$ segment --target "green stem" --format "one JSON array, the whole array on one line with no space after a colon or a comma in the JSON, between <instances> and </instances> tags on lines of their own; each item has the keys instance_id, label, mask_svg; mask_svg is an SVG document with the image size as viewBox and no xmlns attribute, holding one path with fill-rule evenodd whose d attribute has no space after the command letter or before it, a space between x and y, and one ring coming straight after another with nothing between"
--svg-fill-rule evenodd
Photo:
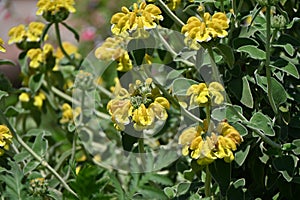
<instances>
[{"instance_id":1,"label":"green stem","mask_svg":"<svg viewBox=\"0 0 300 200\"><path fill-rule=\"evenodd\" d=\"M157 83L156 78L152 76L151 72L150 72L148 67L144 67L144 71L148 77L153 78L151 79L155 80L154 82L158 88L162 91L165 96L176 109L181 109L182 113L186 116L192 120L197 121L201 123L203 123L203 120L197 117L191 113L177 102L179 101L173 97L173 96L169 94L169 92L164 89L161 85Z\"/></svg>"},{"instance_id":2,"label":"green stem","mask_svg":"<svg viewBox=\"0 0 300 200\"><path fill-rule=\"evenodd\" d=\"M69 186L64 180L56 171L56 170L51 167L48 163L47 161L46 161L31 149L16 132L9 122L6 117L3 113L1 109L0 111L0 115L2 119L7 126L10 130L12 134L16 139L19 144L32 155L35 159L41 163L41 165L47 168L62 184L65 188L67 190L72 194L77 197L78 197L77 195Z\"/></svg>"},{"instance_id":3,"label":"green stem","mask_svg":"<svg viewBox=\"0 0 300 200\"><path fill-rule=\"evenodd\" d=\"M146 162L145 155L144 142L144 138L139 138L138 141L138 149L142 163L142 166L144 170L145 168Z\"/></svg>"},{"instance_id":4,"label":"green stem","mask_svg":"<svg viewBox=\"0 0 300 200\"><path fill-rule=\"evenodd\" d=\"M282 148L281 145L273 141L268 137L260 131L253 127L249 126L249 122L250 123L242 114L235 110L232 105L229 105L227 104L231 110L235 113L235 115L239 117L240 120L241 118L242 123L252 130L253 131L258 135L262 138L261 139L272 147L277 149L281 149Z\"/></svg>"},{"instance_id":5,"label":"green stem","mask_svg":"<svg viewBox=\"0 0 300 200\"><path fill-rule=\"evenodd\" d=\"M55 31L59 46L61 50L64 55L69 61L73 66L78 67L74 61L72 58L71 60L71 58L66 51L63 46L60 33L59 25L60 24L56 22L55 25Z\"/></svg>"},{"instance_id":6,"label":"green stem","mask_svg":"<svg viewBox=\"0 0 300 200\"><path fill-rule=\"evenodd\" d=\"M178 56L178 55L169 44L161 34L157 31L155 31L156 35L158 36L160 40L163 44L169 53L171 53L174 58ZM180 61L189 66L195 66L195 64L187 60L182 59L181 61L180 59Z\"/></svg>"},{"instance_id":7,"label":"green stem","mask_svg":"<svg viewBox=\"0 0 300 200\"><path fill-rule=\"evenodd\" d=\"M272 91L271 71L270 60L270 48L271 30L271 11L270 0L268 0L268 4L266 10L266 48L265 46L266 52L266 60L265 65L266 69L267 87L268 98L271 106L275 114L279 113L278 112L273 96Z\"/></svg>"},{"instance_id":8,"label":"green stem","mask_svg":"<svg viewBox=\"0 0 300 200\"><path fill-rule=\"evenodd\" d=\"M209 54L212 70L212 72L213 80L218 82L221 83L221 80L219 75L218 74L218 70L217 65L216 65L214 56L212 47L210 46L209 45L207 49Z\"/></svg>"},{"instance_id":9,"label":"green stem","mask_svg":"<svg viewBox=\"0 0 300 200\"><path fill-rule=\"evenodd\" d=\"M74 104L76 105L80 105L80 102L74 99L70 96L61 91L55 87L53 86L51 86L51 91L55 94L69 102ZM108 115L104 113L98 111L94 109L93 111L95 114L97 116L103 119L107 119L109 120L111 119L110 115ZM47 85L47 83L45 82L42 84Z\"/></svg>"},{"instance_id":10,"label":"green stem","mask_svg":"<svg viewBox=\"0 0 300 200\"><path fill-rule=\"evenodd\" d=\"M157 2L159 5L168 15L169 16L172 18L175 23L176 23L181 27L185 25L186 24L182 22L169 8L162 0L157 0Z\"/></svg>"},{"instance_id":11,"label":"green stem","mask_svg":"<svg viewBox=\"0 0 300 200\"><path fill-rule=\"evenodd\" d=\"M210 126L210 121L211 117L210 112L210 101L206 106L206 118L209 128Z\"/></svg>"},{"instance_id":12,"label":"green stem","mask_svg":"<svg viewBox=\"0 0 300 200\"><path fill-rule=\"evenodd\" d=\"M205 185L205 195L206 197L210 197L211 195L211 173L210 173L208 165L206 166L206 170Z\"/></svg>"},{"instance_id":13,"label":"green stem","mask_svg":"<svg viewBox=\"0 0 300 200\"><path fill-rule=\"evenodd\" d=\"M221 0L221 7L220 5L221 9L220 7L222 13L223 11L224 13L225 8L224 10L224 0Z\"/></svg>"}]
</instances>

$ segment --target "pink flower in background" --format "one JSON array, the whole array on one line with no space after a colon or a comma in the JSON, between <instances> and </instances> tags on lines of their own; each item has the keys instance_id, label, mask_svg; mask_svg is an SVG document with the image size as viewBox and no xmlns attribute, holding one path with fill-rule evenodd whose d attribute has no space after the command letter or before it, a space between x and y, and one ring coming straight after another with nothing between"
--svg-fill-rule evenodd
<instances>
[{"instance_id":1,"label":"pink flower in background","mask_svg":"<svg viewBox=\"0 0 300 200\"><path fill-rule=\"evenodd\" d=\"M91 41L95 39L96 33L96 29L93 27L88 27L84 28L84 29L81 34L81 37L82 41Z\"/></svg>"}]
</instances>

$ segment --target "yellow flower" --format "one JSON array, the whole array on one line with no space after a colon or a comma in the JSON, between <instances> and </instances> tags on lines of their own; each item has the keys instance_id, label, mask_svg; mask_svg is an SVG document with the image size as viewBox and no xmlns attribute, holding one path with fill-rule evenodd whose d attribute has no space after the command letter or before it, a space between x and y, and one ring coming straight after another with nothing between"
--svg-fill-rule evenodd
<instances>
[{"instance_id":1,"label":"yellow flower","mask_svg":"<svg viewBox=\"0 0 300 200\"><path fill-rule=\"evenodd\" d=\"M131 117L132 113L132 107L129 99L121 100L123 99L114 99L108 102L107 109L112 117L112 121L114 122L117 129L120 130L124 130L126 125L130 123L130 121L129 117Z\"/></svg>"},{"instance_id":2,"label":"yellow flower","mask_svg":"<svg viewBox=\"0 0 300 200\"><path fill-rule=\"evenodd\" d=\"M170 0L168 4L167 4L170 9L172 10L176 10L179 6L181 4L181 0Z\"/></svg>"},{"instance_id":3,"label":"yellow flower","mask_svg":"<svg viewBox=\"0 0 300 200\"><path fill-rule=\"evenodd\" d=\"M22 24L20 25L19 25L10 29L8 35L10 37L8 43L9 44L15 43L19 43L23 41L26 36L26 30L24 25Z\"/></svg>"},{"instance_id":4,"label":"yellow flower","mask_svg":"<svg viewBox=\"0 0 300 200\"><path fill-rule=\"evenodd\" d=\"M75 4L74 0L39 0L37 4L38 9L36 13L36 15L41 15L45 13L51 13L51 15L54 15L61 11L65 11L65 10L71 13L73 13L77 10L74 8L74 4Z\"/></svg>"},{"instance_id":5,"label":"yellow flower","mask_svg":"<svg viewBox=\"0 0 300 200\"><path fill-rule=\"evenodd\" d=\"M168 116L166 109L169 109L170 107L169 101L166 98L162 97L158 97L156 98L155 98L154 102L149 105L148 109L152 110L152 111L157 119L162 120L166 120Z\"/></svg>"},{"instance_id":6,"label":"yellow flower","mask_svg":"<svg viewBox=\"0 0 300 200\"><path fill-rule=\"evenodd\" d=\"M152 109L147 109L144 104L142 104L136 109L135 109L132 115L132 120L133 120L135 124L134 123L134 128L137 130L142 130L152 125L154 125L153 124L155 117L155 116Z\"/></svg>"},{"instance_id":7,"label":"yellow flower","mask_svg":"<svg viewBox=\"0 0 300 200\"><path fill-rule=\"evenodd\" d=\"M75 59L81 59L81 56L79 52L78 51L78 47L69 42L63 42L62 45L67 54L71 56L73 55ZM54 54L56 59L55 64L55 65L52 70L55 71L59 71L59 69L60 61L65 57L61 49L59 48L57 48L55 54Z\"/></svg>"},{"instance_id":8,"label":"yellow flower","mask_svg":"<svg viewBox=\"0 0 300 200\"><path fill-rule=\"evenodd\" d=\"M96 57L101 60L108 61L114 60L118 62L117 66L117 70L120 71L125 72L131 70L133 66L132 67L132 62L127 51L121 47L126 45L126 41L123 38L119 37L110 37L105 40L105 41L101 46L96 49L95 54Z\"/></svg>"},{"instance_id":9,"label":"yellow flower","mask_svg":"<svg viewBox=\"0 0 300 200\"><path fill-rule=\"evenodd\" d=\"M125 7L122 7L122 12L116 13L116 14L112 16L111 20L112 28L111 30L113 34L118 35L122 34L127 33L127 31L131 32L137 29L146 29L144 30L156 28L155 27L157 26L157 21L163 19L163 17L159 8L153 4L148 4L148 6L145 2L141 2L139 6L137 5L139 4L135 3L134 2L132 11Z\"/></svg>"},{"instance_id":10,"label":"yellow flower","mask_svg":"<svg viewBox=\"0 0 300 200\"><path fill-rule=\"evenodd\" d=\"M222 122L218 124L217 130L218 132L225 137L230 139L236 144L241 144L242 141L243 143L243 139L239 133L234 127L230 125L226 122Z\"/></svg>"},{"instance_id":11,"label":"yellow flower","mask_svg":"<svg viewBox=\"0 0 300 200\"><path fill-rule=\"evenodd\" d=\"M39 49L30 49L27 53L27 55L31 60L29 64L30 67L33 68L37 68L42 64L44 60L43 57L42 50L38 48Z\"/></svg>"},{"instance_id":12,"label":"yellow flower","mask_svg":"<svg viewBox=\"0 0 300 200\"><path fill-rule=\"evenodd\" d=\"M208 127L207 121L203 122L203 127L200 126L196 127L190 127L183 131L179 138L179 143L183 145L182 152L184 156L190 155L191 158L197 160L198 165L206 165L212 163L216 159L224 159L225 162L230 162L234 160L234 156L233 151L237 150L237 144L239 144L243 141L238 131L231 126L226 122L220 122L216 129L213 128L215 132L207 133ZM202 136L206 133L206 137Z\"/></svg>"},{"instance_id":13,"label":"yellow flower","mask_svg":"<svg viewBox=\"0 0 300 200\"><path fill-rule=\"evenodd\" d=\"M229 26L229 21L224 13L219 12L215 13L212 17L208 12L205 12L200 20L198 17L193 16L188 19L187 24L183 26L181 32L185 34L186 38L186 40L185 40L188 44L192 45L192 48L199 48L199 45L195 44L198 42L200 43L203 42L207 42L214 38L222 38L227 36L228 34L226 30Z\"/></svg>"},{"instance_id":14,"label":"yellow flower","mask_svg":"<svg viewBox=\"0 0 300 200\"><path fill-rule=\"evenodd\" d=\"M0 38L0 52L6 52L6 50L3 45L4 45L4 42L2 38Z\"/></svg>"},{"instance_id":15,"label":"yellow flower","mask_svg":"<svg viewBox=\"0 0 300 200\"><path fill-rule=\"evenodd\" d=\"M191 143L194 141L195 144L197 140L198 141L203 139L201 137L196 127L189 127L189 128L184 130L180 136L179 139L179 144L183 145L182 154L185 156L187 156L189 152L188 150L190 144L192 147ZM199 136L200 137L196 140L194 140L194 139ZM196 144L192 145L195 146L195 145Z\"/></svg>"},{"instance_id":16,"label":"yellow flower","mask_svg":"<svg viewBox=\"0 0 300 200\"><path fill-rule=\"evenodd\" d=\"M194 105L204 106L208 104L208 103L212 103L218 105L224 102L224 98L221 92L225 91L224 90L223 86L220 83L216 82L211 82L207 88L207 85L204 83L200 83L197 85L195 84L190 86L186 94L189 96L191 96L190 101L190 106L196 106Z\"/></svg>"},{"instance_id":17,"label":"yellow flower","mask_svg":"<svg viewBox=\"0 0 300 200\"><path fill-rule=\"evenodd\" d=\"M43 23L39 22L31 22L28 27L27 33L26 37L27 35L27 41L32 42L36 42L40 41L40 38L43 32L43 30L45 26Z\"/></svg>"},{"instance_id":18,"label":"yellow flower","mask_svg":"<svg viewBox=\"0 0 300 200\"><path fill-rule=\"evenodd\" d=\"M41 106L42 108L43 102L46 98L45 94L43 92L39 92L39 94L34 97L34 100L33 105L39 108L40 110Z\"/></svg>"},{"instance_id":19,"label":"yellow flower","mask_svg":"<svg viewBox=\"0 0 300 200\"><path fill-rule=\"evenodd\" d=\"M132 69L133 65L132 66L132 62L127 51L126 50L122 56L117 59L118 63L117 68L117 70L122 72L126 72Z\"/></svg>"},{"instance_id":20,"label":"yellow flower","mask_svg":"<svg viewBox=\"0 0 300 200\"><path fill-rule=\"evenodd\" d=\"M19 96L19 100L22 102L29 102L30 98L29 94L25 92L22 92Z\"/></svg>"},{"instance_id":21,"label":"yellow flower","mask_svg":"<svg viewBox=\"0 0 300 200\"><path fill-rule=\"evenodd\" d=\"M36 42L40 41L41 36L43 32L45 26L46 25L40 22L32 22L27 26L29 27L24 27L26 26L22 24L17 26L10 29L8 34L9 38L8 44L19 43L26 41L29 42Z\"/></svg>"},{"instance_id":22,"label":"yellow flower","mask_svg":"<svg viewBox=\"0 0 300 200\"><path fill-rule=\"evenodd\" d=\"M109 101L107 105L107 109L109 113L112 117L112 120L115 124L116 128L120 130L124 130L126 125L133 121L134 127L136 130L140 131L144 129L148 129L154 126L155 119L161 120L163 121L167 119L168 115L166 109L170 109L170 105L167 99L161 96L158 89L153 86L151 78L147 78L144 83L139 80L135 80L135 84L129 84L129 91L122 87L118 79L115 79L116 85L112 90L115 98Z\"/></svg>"},{"instance_id":23,"label":"yellow flower","mask_svg":"<svg viewBox=\"0 0 300 200\"><path fill-rule=\"evenodd\" d=\"M27 55L31 60L29 64L30 67L33 68L38 68L41 64L45 63L47 59L49 56L53 56L53 48L51 44L45 44L43 48L43 50L39 48L35 49L30 49L27 53Z\"/></svg>"},{"instance_id":24,"label":"yellow flower","mask_svg":"<svg viewBox=\"0 0 300 200\"><path fill-rule=\"evenodd\" d=\"M198 105L202 106L208 103L209 99L209 91L205 83L199 83L198 85L194 84L195 85L190 86L187 92L187 95L190 96L191 96L190 101L190 105Z\"/></svg>"},{"instance_id":25,"label":"yellow flower","mask_svg":"<svg viewBox=\"0 0 300 200\"><path fill-rule=\"evenodd\" d=\"M208 29L213 38L220 37L218 38L223 38L227 36L228 34L226 30L225 29L229 28L228 20L226 14L225 14L221 12L217 12L211 17L209 13L206 13L204 14L208 16L205 16Z\"/></svg>"},{"instance_id":26,"label":"yellow flower","mask_svg":"<svg viewBox=\"0 0 300 200\"><path fill-rule=\"evenodd\" d=\"M11 144L12 140L12 135L10 131L7 126L3 125L0 125L0 156L4 154L5 150L9 150L9 145Z\"/></svg>"},{"instance_id":27,"label":"yellow flower","mask_svg":"<svg viewBox=\"0 0 300 200\"><path fill-rule=\"evenodd\" d=\"M207 30L205 22L199 20L201 19L198 18L193 16L188 19L187 24L183 26L181 32L185 34L186 37L194 41L201 42L207 42L210 40L211 40L210 32Z\"/></svg>"},{"instance_id":28,"label":"yellow flower","mask_svg":"<svg viewBox=\"0 0 300 200\"><path fill-rule=\"evenodd\" d=\"M224 87L219 83L217 82L213 82L209 84L208 89L211 97L214 104L219 105L224 102L224 97L222 93L223 91L224 93Z\"/></svg>"},{"instance_id":29,"label":"yellow flower","mask_svg":"<svg viewBox=\"0 0 300 200\"><path fill-rule=\"evenodd\" d=\"M62 118L60 119L60 123L63 124L70 122L75 118L80 115L81 112L81 108L79 107L75 108L75 110L73 110L71 106L69 104L65 103L62 106Z\"/></svg>"},{"instance_id":30,"label":"yellow flower","mask_svg":"<svg viewBox=\"0 0 300 200\"><path fill-rule=\"evenodd\" d=\"M63 42L62 45L64 49L68 55L72 55L72 54L74 55L76 59L80 59L81 57L81 56L78 52L78 47L69 42ZM57 58L60 60L65 57L64 56L64 55L61 49L59 47L56 51L55 56Z\"/></svg>"}]
</instances>

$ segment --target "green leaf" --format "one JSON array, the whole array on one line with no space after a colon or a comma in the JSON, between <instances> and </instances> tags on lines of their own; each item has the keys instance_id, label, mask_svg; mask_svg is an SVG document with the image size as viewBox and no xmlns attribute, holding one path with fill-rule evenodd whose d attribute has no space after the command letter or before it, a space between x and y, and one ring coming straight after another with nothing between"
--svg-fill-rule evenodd
<instances>
[{"instance_id":1,"label":"green leaf","mask_svg":"<svg viewBox=\"0 0 300 200\"><path fill-rule=\"evenodd\" d=\"M17 116L22 113L25 113L26 112L25 109L21 108L17 108L13 106L9 106L9 108L8 106L4 112L7 117L13 117Z\"/></svg>"},{"instance_id":2,"label":"green leaf","mask_svg":"<svg viewBox=\"0 0 300 200\"><path fill-rule=\"evenodd\" d=\"M237 151L235 154L235 162L240 166L242 166L246 159L250 149L250 145L247 145L247 147L245 149Z\"/></svg>"},{"instance_id":3,"label":"green leaf","mask_svg":"<svg viewBox=\"0 0 300 200\"><path fill-rule=\"evenodd\" d=\"M191 185L191 183L187 182L181 182L183 183L179 183L177 187L177 196L183 195L187 193L188 192Z\"/></svg>"},{"instance_id":4,"label":"green leaf","mask_svg":"<svg viewBox=\"0 0 300 200\"><path fill-rule=\"evenodd\" d=\"M272 126L273 126L273 124L270 118L262 113L261 112L257 112L251 117L250 122L247 126L253 128L260 130L266 135L271 136L275 136L275 133Z\"/></svg>"},{"instance_id":5,"label":"green leaf","mask_svg":"<svg viewBox=\"0 0 300 200\"><path fill-rule=\"evenodd\" d=\"M151 177L150 180L158 184L171 186L172 184L173 186L173 183L171 179L164 175L152 173L149 173L150 177Z\"/></svg>"},{"instance_id":6,"label":"green leaf","mask_svg":"<svg viewBox=\"0 0 300 200\"><path fill-rule=\"evenodd\" d=\"M245 191L243 189L245 185L246 182L244 178L242 178L237 180L233 183L232 183L228 191L228 195L227 195L229 200L244 199L245 199Z\"/></svg>"},{"instance_id":7,"label":"green leaf","mask_svg":"<svg viewBox=\"0 0 300 200\"><path fill-rule=\"evenodd\" d=\"M48 141L45 139L43 134L41 134L36 137L32 147L33 151L35 152L42 157L44 156L47 151L48 147Z\"/></svg>"},{"instance_id":8,"label":"green leaf","mask_svg":"<svg viewBox=\"0 0 300 200\"><path fill-rule=\"evenodd\" d=\"M10 199L26 199L24 190L25 188L23 183L22 185L22 180L24 176L22 171L17 163L14 162L9 160L9 164L11 167L9 174L3 175L0 176L0 179L6 183L5 189L3 194L4 197L8 197Z\"/></svg>"},{"instance_id":9,"label":"green leaf","mask_svg":"<svg viewBox=\"0 0 300 200\"><path fill-rule=\"evenodd\" d=\"M0 90L0 100L4 97L8 96L8 93L4 91Z\"/></svg>"},{"instance_id":10,"label":"green leaf","mask_svg":"<svg viewBox=\"0 0 300 200\"><path fill-rule=\"evenodd\" d=\"M110 174L110 180L115 189L115 191L116 191L118 195L118 199L123 200L125 200L125 193L120 183L117 178L116 178L114 174Z\"/></svg>"},{"instance_id":11,"label":"green leaf","mask_svg":"<svg viewBox=\"0 0 300 200\"><path fill-rule=\"evenodd\" d=\"M297 164L298 158L296 158L290 155L283 155L283 156L275 158L273 161L273 165L278 172L282 173L283 177L289 182L292 180L294 173L295 168Z\"/></svg>"},{"instance_id":12,"label":"green leaf","mask_svg":"<svg viewBox=\"0 0 300 200\"><path fill-rule=\"evenodd\" d=\"M230 184L231 174L231 168L230 163L226 163L225 161L218 159L213 162L213 163L209 165L209 170L213 178L218 184L219 185L222 196L226 196L227 191Z\"/></svg>"},{"instance_id":13,"label":"green leaf","mask_svg":"<svg viewBox=\"0 0 300 200\"><path fill-rule=\"evenodd\" d=\"M294 23L300 21L300 18L298 17L294 17L292 21L288 24L286 26L287 29L289 29L293 27Z\"/></svg>"},{"instance_id":14,"label":"green leaf","mask_svg":"<svg viewBox=\"0 0 300 200\"><path fill-rule=\"evenodd\" d=\"M155 187L149 186L144 186L137 191L143 195L143 199L159 199L163 200L168 198L167 197L161 189Z\"/></svg>"},{"instance_id":15,"label":"green leaf","mask_svg":"<svg viewBox=\"0 0 300 200\"><path fill-rule=\"evenodd\" d=\"M250 108L253 108L253 103L254 105L253 98L249 84L248 80L246 76L245 75L242 79L243 82L243 86L242 97L240 101L246 106Z\"/></svg>"},{"instance_id":16,"label":"green leaf","mask_svg":"<svg viewBox=\"0 0 300 200\"><path fill-rule=\"evenodd\" d=\"M24 175L26 175L26 174L31 172L37 168L40 164L40 162L35 161L31 160L33 161L28 162L25 166L23 170L24 171Z\"/></svg>"},{"instance_id":17,"label":"green leaf","mask_svg":"<svg viewBox=\"0 0 300 200\"><path fill-rule=\"evenodd\" d=\"M271 45L274 47L279 47L284 48L285 52L289 54L291 56L293 56L295 51L295 50L291 44L289 43L288 43L284 45L278 44Z\"/></svg>"},{"instance_id":18,"label":"green leaf","mask_svg":"<svg viewBox=\"0 0 300 200\"><path fill-rule=\"evenodd\" d=\"M52 135L49 131L41 129L31 129L26 133L26 137L30 137L35 136L35 137L40 135L45 136L50 136Z\"/></svg>"},{"instance_id":19,"label":"green leaf","mask_svg":"<svg viewBox=\"0 0 300 200\"><path fill-rule=\"evenodd\" d=\"M287 100L287 95L286 91L280 82L278 82L275 78L271 77L272 90L272 94L276 105L279 107L279 105L286 102ZM267 78L259 75L257 74L255 74L256 81L259 86L267 93ZM277 98L274 98L275 97Z\"/></svg>"},{"instance_id":20,"label":"green leaf","mask_svg":"<svg viewBox=\"0 0 300 200\"><path fill-rule=\"evenodd\" d=\"M293 143L296 147L293 151L296 155L300 155L300 139L295 139L294 141L293 139L292 145Z\"/></svg>"},{"instance_id":21,"label":"green leaf","mask_svg":"<svg viewBox=\"0 0 300 200\"><path fill-rule=\"evenodd\" d=\"M234 49L238 49L240 47L248 45L254 46L258 46L259 44L258 42L253 39L245 37L238 37L234 39L233 40L233 47Z\"/></svg>"},{"instance_id":22,"label":"green leaf","mask_svg":"<svg viewBox=\"0 0 300 200\"><path fill-rule=\"evenodd\" d=\"M35 93L39 90L42 85L44 78L44 74L40 73L38 74L36 74L30 77L29 82L29 87L33 93Z\"/></svg>"},{"instance_id":23,"label":"green leaf","mask_svg":"<svg viewBox=\"0 0 300 200\"><path fill-rule=\"evenodd\" d=\"M225 119L226 119L230 122L235 122L240 121L240 118L236 115L235 111L240 113L243 114L242 107L236 105L232 106L228 105L228 106L219 107L215 109L213 109L211 116L212 118L216 120L221 121Z\"/></svg>"},{"instance_id":24,"label":"green leaf","mask_svg":"<svg viewBox=\"0 0 300 200\"><path fill-rule=\"evenodd\" d=\"M228 45L223 44L219 43L218 44L217 46L216 44L216 48L220 53L224 59L230 69L233 69L234 65L235 59L233 52L232 47L231 47Z\"/></svg>"},{"instance_id":25,"label":"green leaf","mask_svg":"<svg viewBox=\"0 0 300 200\"><path fill-rule=\"evenodd\" d=\"M285 67L281 67L271 66L279 70L283 71L289 75L294 76L294 77L299 79L299 77L300 77L296 66L294 66L296 65L290 62L289 61Z\"/></svg>"},{"instance_id":26,"label":"green leaf","mask_svg":"<svg viewBox=\"0 0 300 200\"><path fill-rule=\"evenodd\" d=\"M251 58L260 60L264 60L266 57L266 53L263 51L259 49L255 46L251 45L247 45L245 46L240 47L236 50L239 52L243 52L249 54Z\"/></svg>"},{"instance_id":27,"label":"green leaf","mask_svg":"<svg viewBox=\"0 0 300 200\"><path fill-rule=\"evenodd\" d=\"M242 136L246 136L248 133L248 131L246 127L239 122L233 122L232 125L240 134Z\"/></svg>"},{"instance_id":28,"label":"green leaf","mask_svg":"<svg viewBox=\"0 0 300 200\"><path fill-rule=\"evenodd\" d=\"M16 64L12 61L10 60L0 59L0 65L11 65L16 66Z\"/></svg>"},{"instance_id":29,"label":"green leaf","mask_svg":"<svg viewBox=\"0 0 300 200\"><path fill-rule=\"evenodd\" d=\"M186 95L186 93L189 87L194 84L199 84L199 83L191 79L183 78L178 78L173 81L173 85L172 90L175 96L176 95Z\"/></svg>"},{"instance_id":30,"label":"green leaf","mask_svg":"<svg viewBox=\"0 0 300 200\"><path fill-rule=\"evenodd\" d=\"M172 187L166 187L165 189L164 187L164 192L167 197L170 198L170 199L175 197L176 195L176 190Z\"/></svg>"}]
</instances>

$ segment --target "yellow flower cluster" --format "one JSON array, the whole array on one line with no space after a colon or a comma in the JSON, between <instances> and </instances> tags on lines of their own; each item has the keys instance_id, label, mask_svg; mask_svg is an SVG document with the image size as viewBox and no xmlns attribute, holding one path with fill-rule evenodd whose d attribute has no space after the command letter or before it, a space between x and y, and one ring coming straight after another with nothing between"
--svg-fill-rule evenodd
<instances>
[{"instance_id":1,"label":"yellow flower cluster","mask_svg":"<svg viewBox=\"0 0 300 200\"><path fill-rule=\"evenodd\" d=\"M45 63L46 63L47 58L52 57L53 57L53 52L54 50L52 45L50 44L45 44L43 47L43 49L39 48L34 49L30 49L27 53L27 55L31 60L29 64L30 67L33 68L37 68L41 65Z\"/></svg>"},{"instance_id":2,"label":"yellow flower cluster","mask_svg":"<svg viewBox=\"0 0 300 200\"><path fill-rule=\"evenodd\" d=\"M190 101L190 106L194 106L197 105L202 107L208 105L208 104L219 105L224 101L224 97L222 93L224 90L224 88L220 83L216 82L211 82L208 86L204 83L195 84L189 87L189 89L187 91L187 95L191 96Z\"/></svg>"},{"instance_id":3,"label":"yellow flower cluster","mask_svg":"<svg viewBox=\"0 0 300 200\"><path fill-rule=\"evenodd\" d=\"M174 11L175 10L178 8L181 3L181 0L166 0L165 2L170 9ZM147 2L151 2L152 3L156 1L157 0L147 0ZM189 0L190 2L192 1L190 0Z\"/></svg>"},{"instance_id":4,"label":"yellow flower cluster","mask_svg":"<svg viewBox=\"0 0 300 200\"><path fill-rule=\"evenodd\" d=\"M40 22L32 22L26 27L25 25L21 24L17 26L10 29L8 34L9 38L8 44L19 43L26 41L29 42L39 42L45 26L46 25Z\"/></svg>"},{"instance_id":5,"label":"yellow flower cluster","mask_svg":"<svg viewBox=\"0 0 300 200\"><path fill-rule=\"evenodd\" d=\"M224 159L225 162L231 162L234 158L233 151L237 150L237 145L239 145L243 140L238 131L233 127L226 122L222 122L218 124L217 128L209 135L204 136L207 131L208 126L206 121L204 121L204 127L191 127L183 131L179 138L179 144L183 145L182 154L185 156L189 155L191 158L197 160L198 165L206 165L211 163L217 159Z\"/></svg>"},{"instance_id":6,"label":"yellow flower cluster","mask_svg":"<svg viewBox=\"0 0 300 200\"><path fill-rule=\"evenodd\" d=\"M3 45L4 45L4 42L2 38L0 38L0 52L6 52L6 50Z\"/></svg>"},{"instance_id":7,"label":"yellow flower cluster","mask_svg":"<svg viewBox=\"0 0 300 200\"><path fill-rule=\"evenodd\" d=\"M167 4L170 9L172 10L176 10L179 6L181 4L181 0L172 0L168 1L168 4Z\"/></svg>"},{"instance_id":8,"label":"yellow flower cluster","mask_svg":"<svg viewBox=\"0 0 300 200\"><path fill-rule=\"evenodd\" d=\"M43 103L46 98L45 94L43 93L45 92L40 91L38 94L33 97L34 101L33 100L33 105L40 109L43 105ZM19 99L20 101L25 103L30 102L30 95L28 94L29 93L23 92L19 95Z\"/></svg>"},{"instance_id":9,"label":"yellow flower cluster","mask_svg":"<svg viewBox=\"0 0 300 200\"><path fill-rule=\"evenodd\" d=\"M12 141L12 137L13 137L10 131L7 126L3 125L0 125L0 156L2 156L5 152L5 150L9 150L9 145L10 145Z\"/></svg>"},{"instance_id":10,"label":"yellow flower cluster","mask_svg":"<svg viewBox=\"0 0 300 200\"><path fill-rule=\"evenodd\" d=\"M166 98L162 97L158 89L153 84L151 78L147 78L143 84L140 80L136 80L135 84L129 84L129 91L121 86L120 82L116 79L116 85L113 93L117 96L108 102L107 108L109 112L112 117L112 121L115 123L115 127L119 130L124 130L126 125L133 121L135 130L142 131L140 130L148 129L154 126L155 119L162 120L166 120L168 116L166 109L170 109L170 104Z\"/></svg>"},{"instance_id":11,"label":"yellow flower cluster","mask_svg":"<svg viewBox=\"0 0 300 200\"><path fill-rule=\"evenodd\" d=\"M39 108L40 110L43 104L43 102L46 98L45 94L43 92L39 92L38 95L34 96L34 100L33 105Z\"/></svg>"},{"instance_id":12,"label":"yellow flower cluster","mask_svg":"<svg viewBox=\"0 0 300 200\"><path fill-rule=\"evenodd\" d=\"M63 124L68 123L72 121L73 121L73 119L80 115L81 111L81 108L79 107L75 108L75 110L73 110L71 106L69 104L65 103L62 106L62 118L60 119L60 123Z\"/></svg>"},{"instance_id":13,"label":"yellow flower cluster","mask_svg":"<svg viewBox=\"0 0 300 200\"><path fill-rule=\"evenodd\" d=\"M78 52L78 47L69 42L62 42L62 45L64 49L68 55L75 55L73 56L77 59L80 59L81 57L81 56ZM57 48L55 55L56 58L60 60L64 58L64 55L61 49L59 48Z\"/></svg>"},{"instance_id":14,"label":"yellow flower cluster","mask_svg":"<svg viewBox=\"0 0 300 200\"><path fill-rule=\"evenodd\" d=\"M74 0L39 0L37 4L38 10L37 9L36 15L41 15L45 13L51 13L51 15L54 15L61 11L67 11L71 13L73 13L77 10L74 8L74 4L75 4Z\"/></svg>"},{"instance_id":15,"label":"yellow flower cluster","mask_svg":"<svg viewBox=\"0 0 300 200\"><path fill-rule=\"evenodd\" d=\"M193 46L197 46L198 41L199 42L207 42L215 38L223 38L227 36L228 34L226 30L229 26L229 21L226 15L226 14L219 12L215 13L212 17L208 12L205 12L202 18L200 19L194 16L193 16L188 19L187 24L183 26L181 32L185 34L187 42L188 41Z\"/></svg>"},{"instance_id":16,"label":"yellow flower cluster","mask_svg":"<svg viewBox=\"0 0 300 200\"><path fill-rule=\"evenodd\" d=\"M133 8L131 12L127 7L122 7L122 12L116 13L116 14L112 16L111 20L112 28L111 30L113 34L118 35L122 34L127 33L127 31L131 32L138 29L143 30L152 29L156 27L157 25L157 21L162 20L163 20L163 16L161 15L161 11L158 7L153 4L148 4L148 6L145 2L141 2L139 6L137 3L133 3Z\"/></svg>"},{"instance_id":17,"label":"yellow flower cluster","mask_svg":"<svg viewBox=\"0 0 300 200\"><path fill-rule=\"evenodd\" d=\"M76 59L81 59L81 55L78 51L78 47L69 42L62 42L62 45L67 54L74 57ZM61 49L62 48L57 48L55 53L54 55L56 59L54 69L53 67L53 71L58 71L59 69L59 65L62 59L66 58L65 57Z\"/></svg>"},{"instance_id":18,"label":"yellow flower cluster","mask_svg":"<svg viewBox=\"0 0 300 200\"><path fill-rule=\"evenodd\" d=\"M123 38L119 37L110 37L105 40L105 41L101 46L96 49L95 54L96 57L101 60L107 61L116 60L118 63L117 70L120 71L124 72L128 71L132 69L132 63L128 53L122 46L125 45L125 41Z\"/></svg>"},{"instance_id":19,"label":"yellow flower cluster","mask_svg":"<svg viewBox=\"0 0 300 200\"><path fill-rule=\"evenodd\" d=\"M30 97L28 93L24 92L22 92L19 96L19 100L22 102L29 102L30 101Z\"/></svg>"}]
</instances>

